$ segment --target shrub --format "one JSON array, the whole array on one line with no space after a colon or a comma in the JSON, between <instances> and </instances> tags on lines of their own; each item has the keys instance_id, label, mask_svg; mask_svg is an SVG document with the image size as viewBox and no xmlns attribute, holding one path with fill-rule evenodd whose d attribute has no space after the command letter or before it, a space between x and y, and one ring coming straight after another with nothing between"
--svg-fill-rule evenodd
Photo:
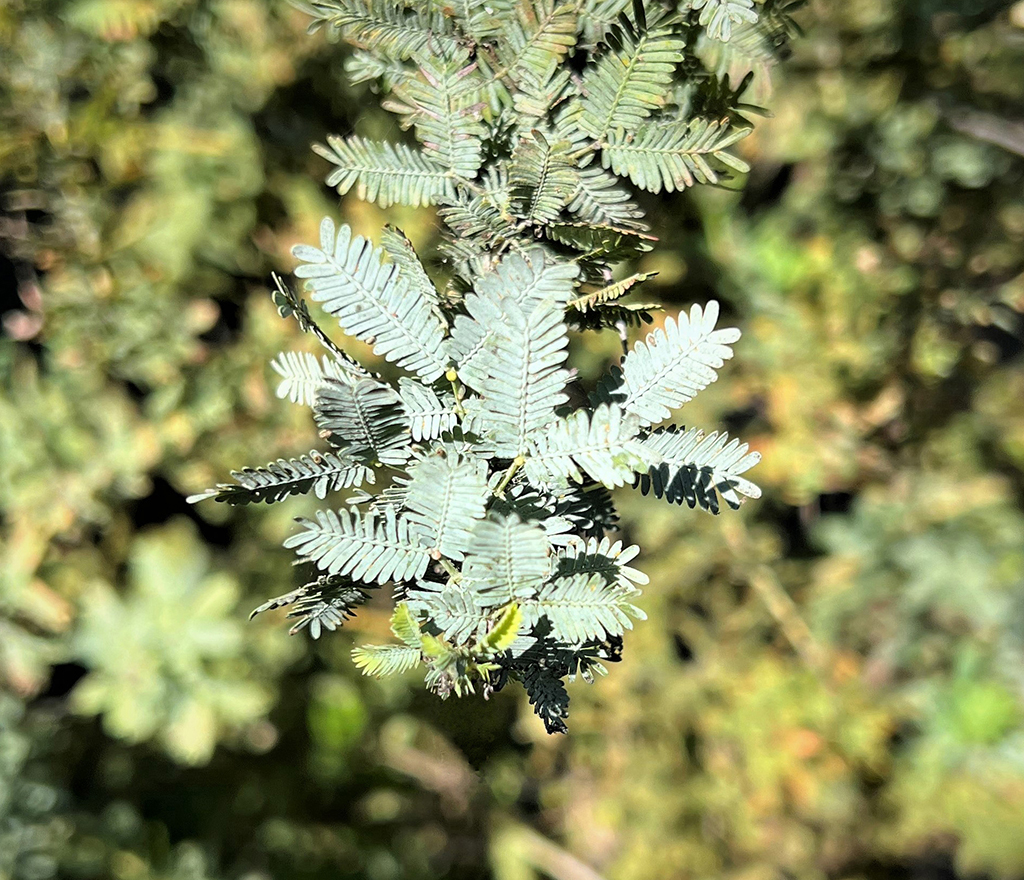
<instances>
[{"instance_id":1,"label":"shrub","mask_svg":"<svg viewBox=\"0 0 1024 880\"><path fill-rule=\"evenodd\" d=\"M564 731L569 700L562 679L606 672L602 662L619 660L622 635L642 613L633 602L647 578L630 565L640 549L609 538L616 516L610 490L630 483L664 500L714 512L760 493L743 475L760 457L724 433L656 426L716 379L740 331L718 327L719 304L696 305L636 342L596 387L584 390L567 364L570 332L614 330L622 334L653 320L654 305L622 301L651 276L616 277L613 268L653 247L641 210L618 178L653 193L718 182L747 166L728 150L751 130L736 110L745 84L733 91L726 76L696 75L696 38L712 19L722 40L757 23L750 3L693 3L676 10L610 3L465 3L421 10L374 0L316 0L303 6L314 22L357 48L347 67L353 80L380 82L385 105L414 136L415 144L333 137L315 150L336 166L327 183L381 205L433 206L444 226L440 265L426 267L400 229L385 228L378 246L324 218L318 245L293 248L311 300L404 373L394 385L352 360L314 320L305 301L279 280L274 296L280 312L323 343L324 357L288 352L275 359L280 396L311 407L321 436L332 448L234 473L234 480L190 499L272 503L294 494L352 490L341 508L321 510L285 543L320 572L312 581L257 608L290 607L297 629L335 630L377 587L393 583L398 604L391 623L397 644L356 648L354 661L368 674L387 675L425 664L427 687L443 697L522 682L548 731ZM772 3L761 14L784 16Z\"/></svg>"}]
</instances>

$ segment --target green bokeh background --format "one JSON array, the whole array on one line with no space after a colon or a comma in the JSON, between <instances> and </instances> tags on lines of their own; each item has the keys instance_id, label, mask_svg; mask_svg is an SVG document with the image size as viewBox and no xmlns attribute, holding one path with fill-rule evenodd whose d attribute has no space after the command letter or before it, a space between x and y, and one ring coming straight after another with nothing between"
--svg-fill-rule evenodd
<instances>
[{"instance_id":1,"label":"green bokeh background","mask_svg":"<svg viewBox=\"0 0 1024 880\"><path fill-rule=\"evenodd\" d=\"M625 660L595 685L573 684L569 737L548 737L519 693L438 702L411 676L380 682L358 676L348 652L387 633L388 603L373 603L341 633L317 641L288 636L280 616L246 622L249 609L295 582L283 536L315 502L299 499L268 509L188 508L183 497L224 478L231 468L309 451L309 414L274 399L270 357L308 344L271 306L268 275L291 270L288 252L330 212L371 236L394 221L429 255L438 231L429 210L378 210L321 186L326 166L308 148L327 134L399 135L370 92L345 85L344 51L304 32L304 18L281 0L8 0L0 9L0 734L0 877L4 880L434 878L613 880L1024 878L1024 4L992 0L814 0L797 16L805 32L778 66L758 52L719 59L735 75L758 71L746 99L773 111L738 148L753 170L736 192L706 189L644 202L662 242L634 270L660 272L645 290L674 309L715 296L745 334L722 378L683 413L684 422L729 427L765 456L754 472L765 498L718 518L621 492L624 538L642 545L647 621L627 636ZM614 337L576 351L583 375L596 375L618 348Z\"/></svg>"}]
</instances>

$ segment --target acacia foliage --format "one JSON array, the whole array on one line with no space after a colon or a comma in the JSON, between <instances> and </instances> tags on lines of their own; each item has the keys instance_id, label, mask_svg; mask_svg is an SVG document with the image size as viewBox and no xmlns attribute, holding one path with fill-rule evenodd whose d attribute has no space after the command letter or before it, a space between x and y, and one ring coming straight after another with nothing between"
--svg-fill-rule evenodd
<instances>
[{"instance_id":1,"label":"acacia foliage","mask_svg":"<svg viewBox=\"0 0 1024 880\"><path fill-rule=\"evenodd\" d=\"M1024 55L1007 3L945 4L859 0L804 9L795 62L775 69L774 127L757 126L755 175L739 208L718 192L642 199L663 242L636 270L663 270L639 294L646 301L673 296L672 267L686 264L686 287L709 276L747 329L735 366L683 414L712 428L745 412L742 436L771 453L755 472L774 500L751 507L746 541L731 543L741 518L693 516L625 490L615 501L652 583L640 602L651 618L628 635L629 660L598 687L570 686L573 736L545 739L536 719L508 722L527 702L508 688L494 702L411 700L404 681L352 680L344 633L305 650L270 613L245 626L243 612L291 584L288 554L268 547L298 505L318 506L314 494L272 507L201 505L202 530L175 552L194 560L214 535L211 571L230 569L240 602L207 606L208 586L183 601L140 587L126 562L168 503L166 480L184 494L236 465L309 455L304 408L265 404L266 361L297 337L250 281L280 267L282 242L334 210L330 190L311 205L308 169L295 158L333 116L333 130L384 131L352 90L313 88L311 77L340 84L344 54L301 35L302 18L279 0L10 0L0 4L1 165L10 180L47 192L49 215L29 214L30 241L8 222L0 249L39 249L45 326L30 343L0 337L0 554L1 787L0 874L24 880L55 876L103 877L124 866L140 876L237 877L246 873L343 875L366 868L389 880L508 878L536 871L537 832L615 880L669 880L684 871L734 880L754 871L804 877L905 877L907 870L1008 878L1022 875L1021 638L1020 470L1024 464L1024 375L1007 334L1021 310L1023 159L947 125L946 110L1019 117ZM746 578L767 563L833 660L822 674L807 668ZM114 43L75 34L72 11L102 6L135 14L162 6L172 18L154 34ZM153 713L139 697L141 671L216 705L213 725L175 716L162 693ZM421 768L443 758L438 784L464 778L480 785L461 805L396 769L396 744L417 746ZM200 305L245 302L241 336L191 321ZM119 599L94 626L110 660L86 656L79 636L108 591L91 587L98 576ZM167 758L173 730L204 746L213 763L183 772ZM431 240L432 211L396 208L393 215L418 243ZM74 662L91 670L65 698L49 686L52 665ZM279 744L264 755L267 704L239 703L251 682L268 690ZM78 689L107 689L95 723L69 712ZM129 745L120 723L125 710L160 724L145 742ZM703 221L672 237L655 211L691 217L699 205ZM274 222L278 245L265 251L266 203L288 207ZM344 626L370 633L379 626L377 603ZM829 525L806 536L821 491ZM191 654L202 637L201 675L175 664ZM231 638L203 632L210 619L233 621ZM352 225L378 214L347 198ZM1 214L24 205L24 192L5 191ZM699 39L712 70L724 44ZM289 625L319 606L313 587ZM55 123L69 122L67 143L54 142ZM216 791L249 804L230 811ZM728 47L747 47L737 23ZM589 382L597 357L578 361ZM243 794L255 784L263 808Z\"/></svg>"},{"instance_id":2,"label":"acacia foliage","mask_svg":"<svg viewBox=\"0 0 1024 880\"><path fill-rule=\"evenodd\" d=\"M581 407L571 405L575 377L567 363L570 329L625 329L650 321L653 307L619 302L650 273L615 281L614 266L650 250L653 241L628 185L655 192L717 182L747 166L729 150L751 130L735 112L705 116L686 111L688 46L705 21L707 9L615 4L526 0L497 6L485 19L473 5L439 8L385 0L314 0L304 5L313 22L360 49L354 77L363 81L376 63L385 106L414 137L415 146L333 136L315 150L333 165L327 184L381 205L438 206L444 267L426 267L400 229L387 229L379 246L325 217L317 244L292 249L309 296L350 335L405 372L396 386L356 365L315 323L304 301L281 284L275 297L282 315L292 315L329 350L325 360L285 352L275 362L282 397L311 405L317 425L332 451L236 472L234 481L193 497L245 503L375 484L383 488L302 520L285 544L320 572L312 602L301 587L269 605L300 604L312 635L341 624L363 589L391 584L398 604L392 628L402 645L362 646L354 657L364 671L381 676L425 664L427 686L441 696L501 688L510 678L521 681L549 731L564 731L569 699L560 679L580 673L589 680L619 655L617 642L643 613L635 603L642 574L624 566L638 550L609 544L604 532L615 520L605 491L629 484L713 513L761 493L744 475L760 458L743 443L693 428L682 435L655 427L717 378L741 333L719 325L718 302L696 305L635 343Z\"/></svg>"}]
</instances>

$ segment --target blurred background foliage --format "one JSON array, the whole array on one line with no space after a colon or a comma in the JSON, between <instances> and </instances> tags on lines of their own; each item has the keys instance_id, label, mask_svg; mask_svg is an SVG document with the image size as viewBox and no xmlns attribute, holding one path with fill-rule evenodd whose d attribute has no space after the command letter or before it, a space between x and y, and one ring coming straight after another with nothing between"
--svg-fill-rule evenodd
<instances>
[{"instance_id":1,"label":"blurred background foliage","mask_svg":"<svg viewBox=\"0 0 1024 880\"><path fill-rule=\"evenodd\" d=\"M643 546L648 620L628 637L625 663L596 686L575 685L572 735L552 739L512 693L437 704L412 682L363 680L347 656L353 640L374 641L387 631L387 608L372 605L346 631L312 644L272 618L246 623L248 609L294 583L282 540L304 500L269 510L188 508L183 496L223 478L231 466L306 451L307 415L273 399L269 357L302 344L267 296L269 272L290 270L289 249L338 206L308 145L329 133L395 134L371 93L346 86L343 56L280 0L7 0L0 13L0 879L453 878L616 880L1024 877L1024 4L989 0L812 0L798 17L805 32L778 66L757 45L704 57L709 67L757 75L745 98L774 112L741 147L753 169L743 185L646 200L661 243L640 265L670 309L717 295L746 334L724 379L695 402L694 422L730 425L765 455L755 475L767 497L726 521L621 495L625 537ZM340 213L364 235L392 220L428 251L436 231L430 211L387 212L345 198ZM579 354L595 376L618 344Z\"/></svg>"}]
</instances>

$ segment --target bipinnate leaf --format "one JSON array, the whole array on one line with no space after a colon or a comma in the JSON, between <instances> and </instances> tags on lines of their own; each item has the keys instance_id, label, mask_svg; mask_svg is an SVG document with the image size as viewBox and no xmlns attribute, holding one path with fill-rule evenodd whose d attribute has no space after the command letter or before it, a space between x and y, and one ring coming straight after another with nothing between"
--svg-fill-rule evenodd
<instances>
[{"instance_id":1,"label":"bipinnate leaf","mask_svg":"<svg viewBox=\"0 0 1024 880\"><path fill-rule=\"evenodd\" d=\"M568 302L567 306L584 313L615 301L629 293L633 287L643 283L658 274L653 272L637 273L619 281L594 289L583 291L577 296Z\"/></svg>"},{"instance_id":2,"label":"bipinnate leaf","mask_svg":"<svg viewBox=\"0 0 1024 880\"><path fill-rule=\"evenodd\" d=\"M621 372L616 371L600 386L597 395L600 400L618 402L622 409L639 417L641 425L651 425L669 417L673 409L680 407L717 379L717 372L733 354L730 344L740 339L740 331L735 328L715 329L719 314L718 302L712 300L703 308L697 304L692 306L689 315L681 313L677 319L667 318L663 329L659 328L648 335L645 341L639 341L622 361Z\"/></svg>"},{"instance_id":3,"label":"bipinnate leaf","mask_svg":"<svg viewBox=\"0 0 1024 880\"><path fill-rule=\"evenodd\" d=\"M314 416L322 437L340 449L344 455L366 464L402 465L411 453L409 439L409 426L404 413L401 399L391 387L374 379L363 379L351 384L328 378L318 391L314 406Z\"/></svg>"},{"instance_id":4,"label":"bipinnate leaf","mask_svg":"<svg viewBox=\"0 0 1024 880\"><path fill-rule=\"evenodd\" d=\"M731 128L728 120L710 120L698 118L686 122L680 121L667 124L653 123L633 132L618 131L610 135L602 154L604 166L620 176L627 177L640 188L652 192L681 190L699 183L714 184L719 182L719 174L708 160L714 159L723 166L742 173L749 171L747 163L730 153L727 149L750 133L750 128Z\"/></svg>"},{"instance_id":5,"label":"bipinnate leaf","mask_svg":"<svg viewBox=\"0 0 1024 880\"><path fill-rule=\"evenodd\" d=\"M521 0L513 6L514 15L507 17L496 51L499 68L494 74L494 79L507 78L517 90L535 90L543 88L555 74L570 48L577 42L577 3L559 3L554 0Z\"/></svg>"},{"instance_id":6,"label":"bipinnate leaf","mask_svg":"<svg viewBox=\"0 0 1024 880\"><path fill-rule=\"evenodd\" d=\"M355 609L367 601L370 595L344 576L321 575L314 580L293 591L265 602L250 613L250 620L265 611L282 607L289 607L288 619L297 619L289 631L292 636L307 627L312 639L318 639L324 630L334 631L355 614Z\"/></svg>"},{"instance_id":7,"label":"bipinnate leaf","mask_svg":"<svg viewBox=\"0 0 1024 880\"><path fill-rule=\"evenodd\" d=\"M558 550L555 573L561 577L577 574L601 574L609 584L614 583L627 590L637 584L646 584L650 581L644 573L627 565L639 555L640 549L637 545L624 546L622 541L612 541L608 536L600 538L595 537L570 544Z\"/></svg>"},{"instance_id":8,"label":"bipinnate leaf","mask_svg":"<svg viewBox=\"0 0 1024 880\"><path fill-rule=\"evenodd\" d=\"M474 644L485 630L488 623L487 612L481 610L471 592L460 585L452 583L443 585L433 582L421 581L417 587L406 590L406 602L414 612L429 618L440 631L442 636L454 645Z\"/></svg>"},{"instance_id":9,"label":"bipinnate leaf","mask_svg":"<svg viewBox=\"0 0 1024 880\"><path fill-rule=\"evenodd\" d=\"M330 492L375 481L373 473L369 468L353 459L328 452L312 452L297 459L286 460L282 459L259 468L248 468L230 472L236 483L222 483L205 492L190 496L186 499L189 504L211 498L234 505L262 502L274 503L288 496L313 492L321 500Z\"/></svg>"},{"instance_id":10,"label":"bipinnate leaf","mask_svg":"<svg viewBox=\"0 0 1024 880\"><path fill-rule=\"evenodd\" d=\"M397 604L391 620L391 629L395 636L408 646L420 649L423 636L419 622L407 603L402 602Z\"/></svg>"},{"instance_id":11,"label":"bipinnate leaf","mask_svg":"<svg viewBox=\"0 0 1024 880\"><path fill-rule=\"evenodd\" d=\"M525 666L516 669L515 675L522 683L535 712L542 721L548 733L568 733L565 720L568 716L569 697L560 675L552 672L542 666L537 665Z\"/></svg>"},{"instance_id":12,"label":"bipinnate leaf","mask_svg":"<svg viewBox=\"0 0 1024 880\"><path fill-rule=\"evenodd\" d=\"M472 550L467 554L462 573L462 585L474 594L478 605L485 608L503 605L534 594L551 570L550 543L543 529L535 524L523 522L515 513L507 516L492 513L488 518L478 523L473 531Z\"/></svg>"},{"instance_id":13,"label":"bipinnate leaf","mask_svg":"<svg viewBox=\"0 0 1024 880\"><path fill-rule=\"evenodd\" d=\"M762 495L758 486L741 476L760 461L760 453L749 451L748 445L735 439L730 441L726 433L713 432L707 435L696 427L684 432L672 426L663 430L659 429L641 440L643 446L653 452L660 461L639 477L638 484L643 494L651 493L672 503L686 503L692 508L697 506L716 515L719 511L719 495L734 510L741 505L742 495L755 500Z\"/></svg>"},{"instance_id":14,"label":"bipinnate leaf","mask_svg":"<svg viewBox=\"0 0 1024 880\"><path fill-rule=\"evenodd\" d=\"M635 588L617 583L609 583L603 573L582 573L556 576L541 586L535 598L520 600L519 605L525 626L535 626L542 618L547 620L551 628L550 634L558 641L571 645L621 634L632 627L632 618L645 619L646 615L629 601L640 594Z\"/></svg>"},{"instance_id":15,"label":"bipinnate leaf","mask_svg":"<svg viewBox=\"0 0 1024 880\"><path fill-rule=\"evenodd\" d=\"M460 57L447 62L440 58L422 61L417 75L395 85L391 97L384 102L385 108L401 115L403 128L412 125L428 159L457 177L471 179L475 177L483 161L483 141L488 132L482 121L485 82L475 64L465 64Z\"/></svg>"},{"instance_id":16,"label":"bipinnate leaf","mask_svg":"<svg viewBox=\"0 0 1024 880\"><path fill-rule=\"evenodd\" d=\"M628 192L620 188L618 179L595 162L580 170L575 191L568 202L567 210L586 223L602 226L610 226L637 231L645 231L648 225L643 222L644 213L633 201Z\"/></svg>"},{"instance_id":17,"label":"bipinnate leaf","mask_svg":"<svg viewBox=\"0 0 1024 880\"><path fill-rule=\"evenodd\" d=\"M758 20L758 14L754 6L754 0L686 0L683 6L700 11L698 22L712 39L727 42L731 39L733 26L743 22L755 24Z\"/></svg>"},{"instance_id":18,"label":"bipinnate leaf","mask_svg":"<svg viewBox=\"0 0 1024 880\"><path fill-rule=\"evenodd\" d=\"M365 645L357 647L352 651L353 660L357 668L364 674L380 678L405 672L414 668L422 662L421 649L404 645Z\"/></svg>"},{"instance_id":19,"label":"bipinnate leaf","mask_svg":"<svg viewBox=\"0 0 1024 880\"><path fill-rule=\"evenodd\" d=\"M425 573L430 558L428 551L414 536L407 521L398 519L392 508L386 508L382 514L370 512L361 515L358 510L318 511L315 520L297 519L304 530L286 539L284 546L295 550L299 556L312 562L323 571L333 575L344 575L361 582L383 584L389 581L399 582L417 579Z\"/></svg>"},{"instance_id":20,"label":"bipinnate leaf","mask_svg":"<svg viewBox=\"0 0 1024 880\"><path fill-rule=\"evenodd\" d=\"M310 353L290 351L280 353L269 364L282 378L275 391L278 398L286 398L295 403L312 407L318 390L329 378L345 383L353 382L365 376L365 371L361 374L354 371L345 363L325 355L320 358Z\"/></svg>"},{"instance_id":21,"label":"bipinnate leaf","mask_svg":"<svg viewBox=\"0 0 1024 880\"><path fill-rule=\"evenodd\" d=\"M416 9L399 0L314 0L304 5L313 17L308 29L311 34L325 25L352 45L373 51L390 59L401 60L422 57L450 56L458 54L459 42L445 15L426 6Z\"/></svg>"},{"instance_id":22,"label":"bipinnate leaf","mask_svg":"<svg viewBox=\"0 0 1024 880\"><path fill-rule=\"evenodd\" d=\"M452 340L453 348L462 358L457 369L459 377L477 393L464 403L474 431L491 439L496 456L512 458L526 454L531 438L554 422L556 408L569 400L564 391L570 375L561 367L567 356L568 338L561 305L548 299L538 302L528 298L522 304L493 290L467 296L465 304L470 316L457 320Z\"/></svg>"},{"instance_id":23,"label":"bipinnate leaf","mask_svg":"<svg viewBox=\"0 0 1024 880\"><path fill-rule=\"evenodd\" d=\"M577 189L578 174L571 157L572 145L566 140L550 142L538 129L524 136L519 142L512 156L509 178L512 210L517 216L530 223L541 224L553 222Z\"/></svg>"},{"instance_id":24,"label":"bipinnate leaf","mask_svg":"<svg viewBox=\"0 0 1024 880\"><path fill-rule=\"evenodd\" d=\"M619 28L613 32L609 41L612 45L584 75L581 87L584 96L575 123L578 129L594 140L602 141L616 131L636 131L648 116L667 102L674 70L683 59L684 42L668 25L640 31L623 20Z\"/></svg>"},{"instance_id":25,"label":"bipinnate leaf","mask_svg":"<svg viewBox=\"0 0 1024 880\"><path fill-rule=\"evenodd\" d=\"M510 649L518 636L522 621L522 616L516 604L512 603L505 610L500 617L481 642L480 647L488 653L500 653Z\"/></svg>"},{"instance_id":26,"label":"bipinnate leaf","mask_svg":"<svg viewBox=\"0 0 1024 880\"><path fill-rule=\"evenodd\" d=\"M416 462L409 469L410 480L405 501L406 519L420 542L438 554L460 562L471 545L472 533L477 523L484 515L488 494L486 462L479 458L453 455L432 455Z\"/></svg>"},{"instance_id":27,"label":"bipinnate leaf","mask_svg":"<svg viewBox=\"0 0 1024 880\"><path fill-rule=\"evenodd\" d=\"M453 394L447 391L439 393L432 388L405 376L399 379L400 400L413 442L435 440L444 433L452 430L457 423L456 402Z\"/></svg>"},{"instance_id":28,"label":"bipinnate leaf","mask_svg":"<svg viewBox=\"0 0 1024 880\"><path fill-rule=\"evenodd\" d=\"M354 188L360 199L376 203L383 208L396 204L418 207L437 204L439 200L454 197L454 178L450 171L427 158L422 152L402 144L369 141L356 136L345 138L329 135L327 147L316 143L312 150L335 166L326 179L327 185L336 188L340 195L344 195Z\"/></svg>"},{"instance_id":29,"label":"bipinnate leaf","mask_svg":"<svg viewBox=\"0 0 1024 880\"><path fill-rule=\"evenodd\" d=\"M372 343L377 354L420 375L425 381L433 381L445 371L447 365L442 346L445 334L442 320L413 284L403 278L397 266L383 260L384 253L343 225L337 234L333 221L326 217L322 222L320 248L300 245L293 248L293 255L302 262L296 269L296 275L306 279L311 298L337 318L345 332Z\"/></svg>"},{"instance_id":30,"label":"bipinnate leaf","mask_svg":"<svg viewBox=\"0 0 1024 880\"><path fill-rule=\"evenodd\" d=\"M636 473L644 471L657 459L639 440L640 420L637 415L626 413L616 404L601 404L592 413L585 409L578 410L567 417L556 421L543 432L532 437L525 460L525 470L529 479L539 485L567 486L569 479L581 484L586 476L611 488L633 482Z\"/></svg>"},{"instance_id":31,"label":"bipinnate leaf","mask_svg":"<svg viewBox=\"0 0 1024 880\"><path fill-rule=\"evenodd\" d=\"M398 267L401 277L434 309L440 312L440 299L438 292L413 246L402 230L392 225L384 226L381 235L381 246L387 258Z\"/></svg>"}]
</instances>

